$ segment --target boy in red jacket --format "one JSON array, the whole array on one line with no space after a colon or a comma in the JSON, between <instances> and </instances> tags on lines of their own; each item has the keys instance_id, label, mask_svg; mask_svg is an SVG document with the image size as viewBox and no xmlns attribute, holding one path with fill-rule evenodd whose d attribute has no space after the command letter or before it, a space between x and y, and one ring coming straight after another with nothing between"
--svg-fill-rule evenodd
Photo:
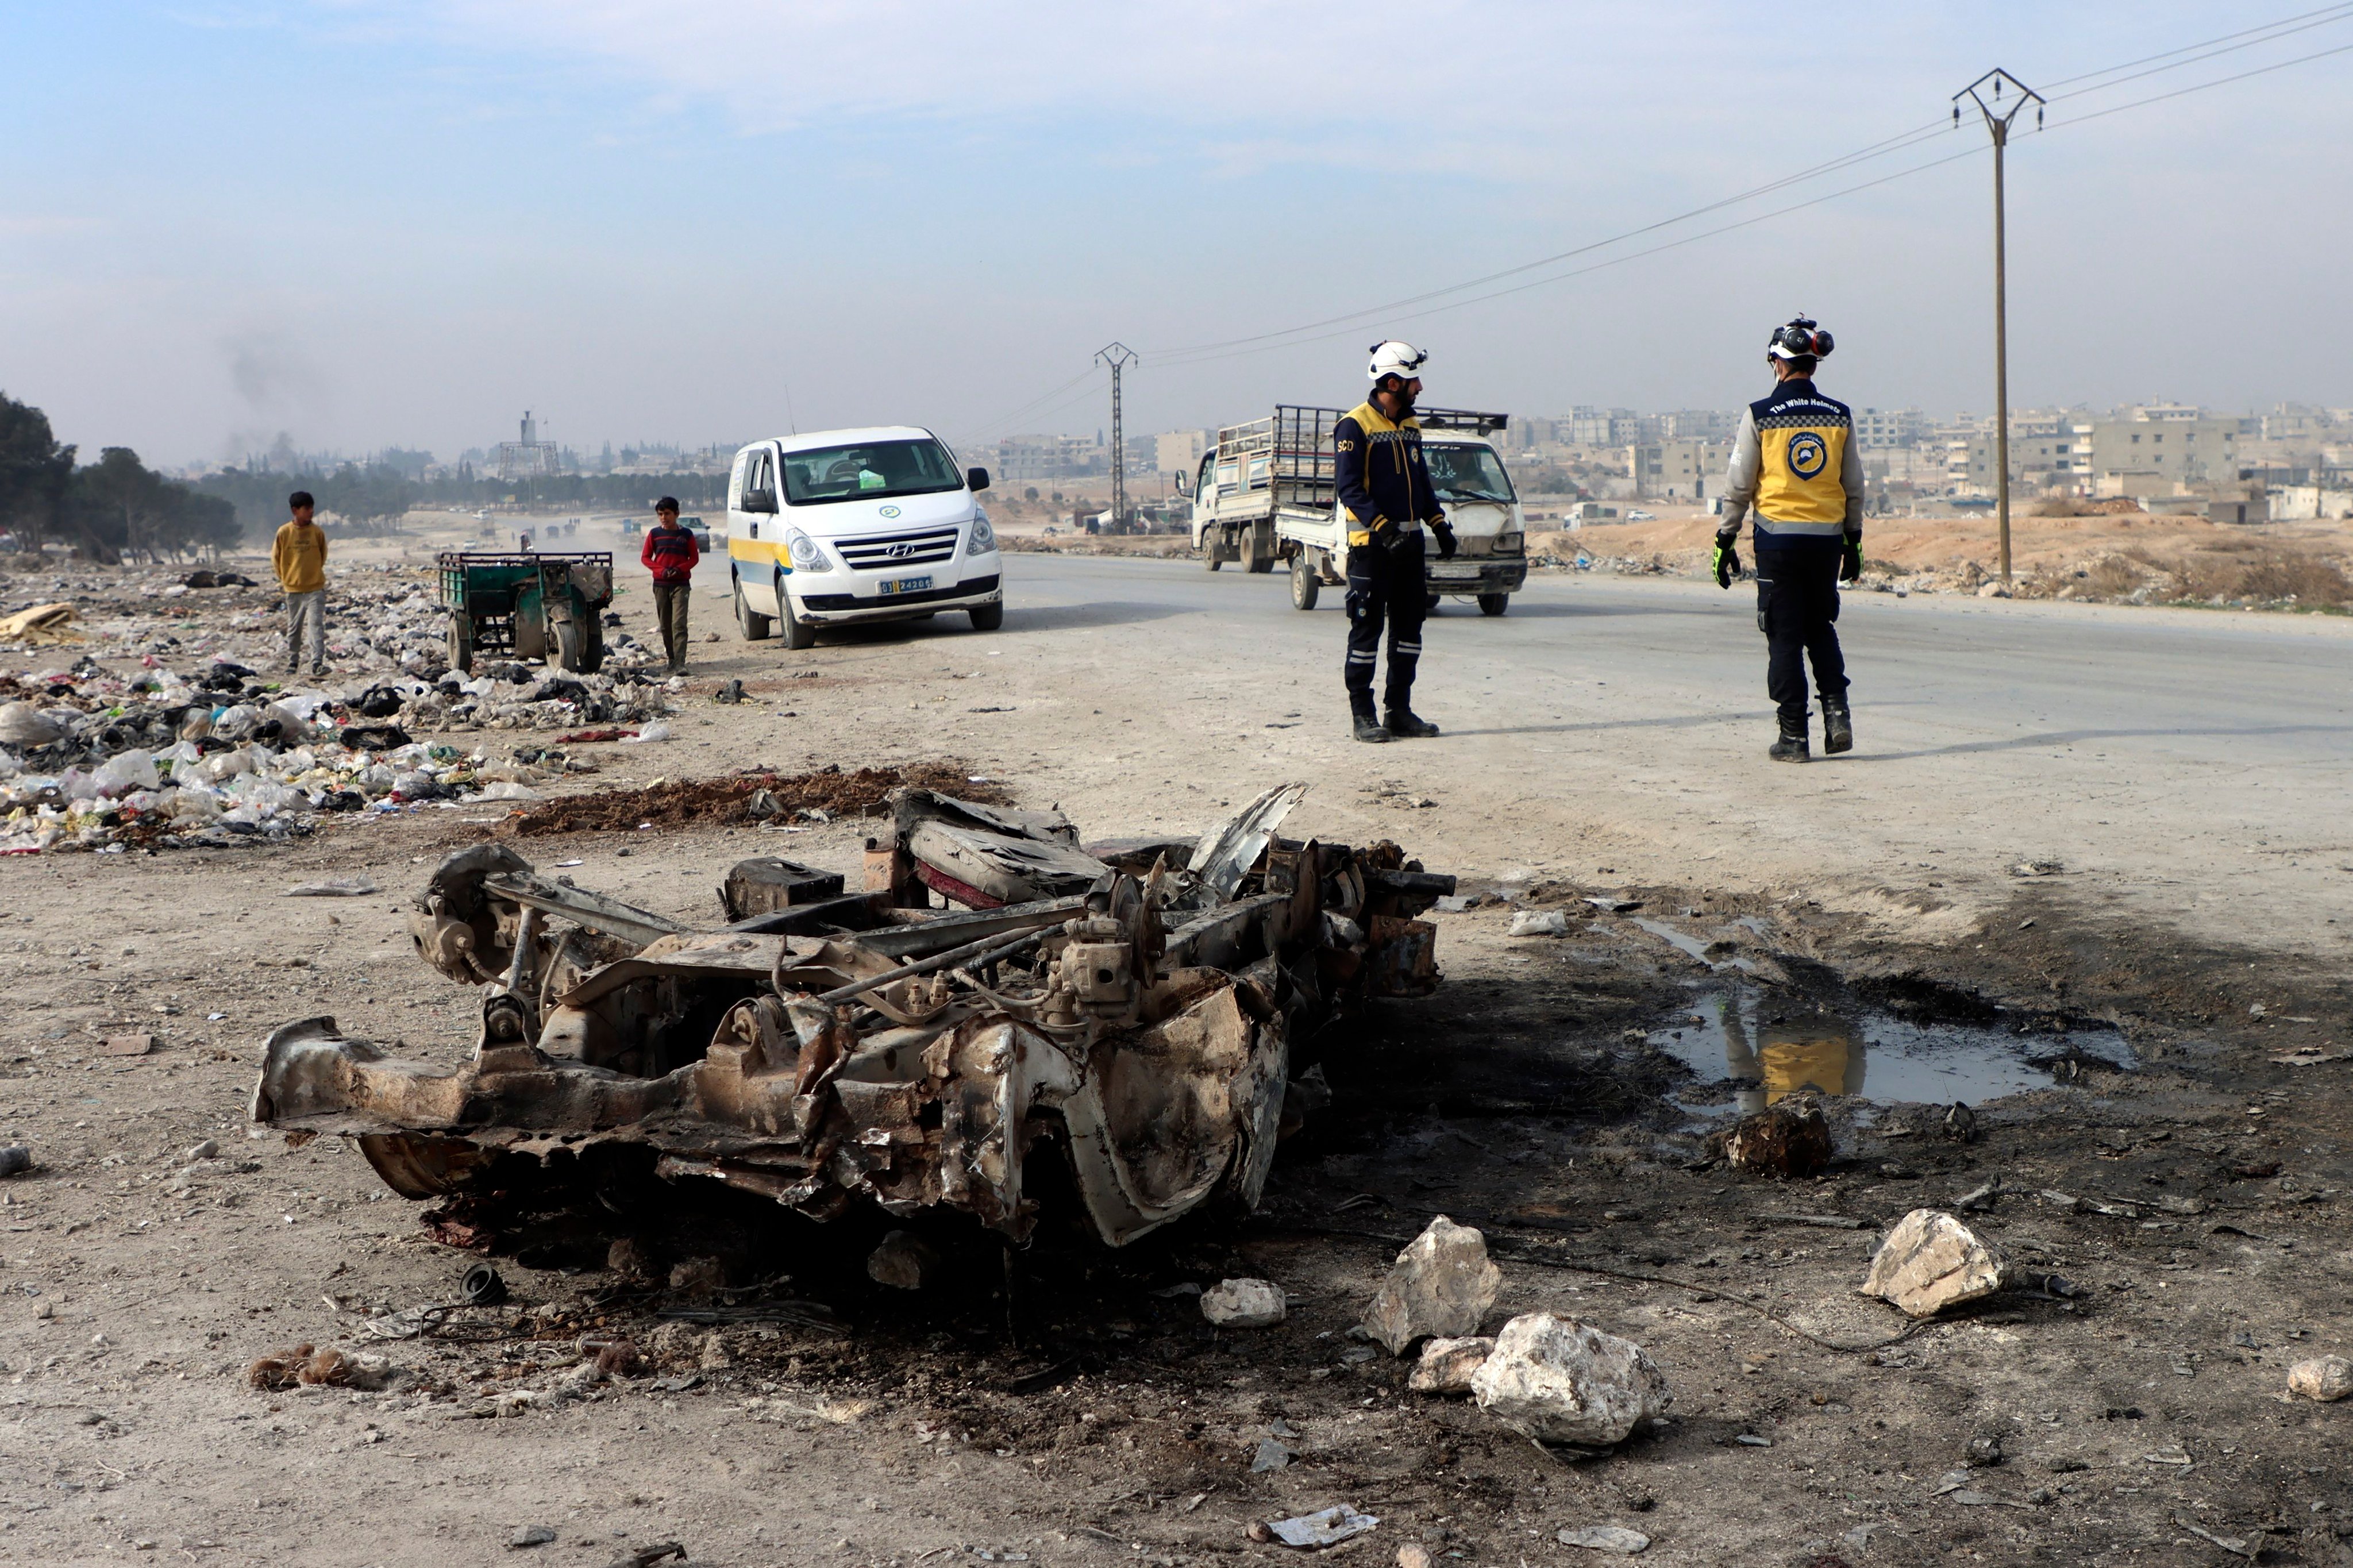
<instances>
[{"instance_id":1,"label":"boy in red jacket","mask_svg":"<svg viewBox=\"0 0 2353 1568\"><path fill-rule=\"evenodd\" d=\"M671 674L686 674L686 653L689 637L689 600L692 572L700 558L700 547L693 534L681 525L679 501L666 495L657 502L657 525L646 533L641 548L641 561L651 572L652 586L660 633Z\"/></svg>"}]
</instances>

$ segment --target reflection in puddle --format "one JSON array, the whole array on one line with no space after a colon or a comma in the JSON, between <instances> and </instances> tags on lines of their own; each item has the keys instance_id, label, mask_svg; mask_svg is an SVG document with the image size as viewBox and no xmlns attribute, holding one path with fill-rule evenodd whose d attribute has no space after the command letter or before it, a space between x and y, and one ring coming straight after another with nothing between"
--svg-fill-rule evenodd
<instances>
[{"instance_id":1,"label":"reflection in puddle","mask_svg":"<svg viewBox=\"0 0 2353 1568\"><path fill-rule=\"evenodd\" d=\"M1914 1023L1876 1012L1852 1017L1779 1001L1763 1013L1759 995L1745 989L1704 998L1691 1021L1651 1032L1651 1044L1689 1064L1704 1082L1728 1082L1736 1111L1750 1114L1791 1094L1805 1091L1867 1099L1877 1103L1981 1101L2053 1084L2053 1075L2024 1059L2021 1041L1997 1026ZM2121 1041L2107 1041L2105 1053L2130 1061Z\"/></svg>"}]
</instances>

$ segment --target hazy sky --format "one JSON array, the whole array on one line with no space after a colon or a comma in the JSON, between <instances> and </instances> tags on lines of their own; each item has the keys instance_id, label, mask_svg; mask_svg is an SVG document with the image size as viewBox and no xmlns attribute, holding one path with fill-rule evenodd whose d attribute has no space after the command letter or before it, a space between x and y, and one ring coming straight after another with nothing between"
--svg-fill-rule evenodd
<instances>
[{"instance_id":1,"label":"hazy sky","mask_svg":"<svg viewBox=\"0 0 2353 1568\"><path fill-rule=\"evenodd\" d=\"M2322 49L2353 48L2353 5L2169 3L1757 5L1359 1L1349 7L722 0L198 0L77 4L1 7L0 390L47 407L64 438L176 462L237 454L285 430L303 447L459 449L505 437L525 406L561 441L712 440L871 421L925 424L966 445L1019 429L1092 430L1108 416L1099 378L1024 410L1119 338L1143 355L1126 384L1132 431L1233 421L1277 400L1347 403L1362 395L1364 347L1392 331L1429 349L1430 401L1546 413L1581 403L1723 407L1758 395L1766 331L1802 307L1840 336L1824 387L1862 405L1990 406L1990 165L1978 123L1558 268L1605 260L1961 152L1958 161L1717 237L1454 310L1405 307L1256 352L1205 359L1182 352L1402 300L1665 219L1947 118L1952 91L1998 64L2040 87L2305 13L2304 31L2185 68L2054 100L2046 135L2022 135L2010 154L2012 402L2353 403L2346 148L2353 143L2353 51L2094 121L2092 111Z\"/></svg>"}]
</instances>

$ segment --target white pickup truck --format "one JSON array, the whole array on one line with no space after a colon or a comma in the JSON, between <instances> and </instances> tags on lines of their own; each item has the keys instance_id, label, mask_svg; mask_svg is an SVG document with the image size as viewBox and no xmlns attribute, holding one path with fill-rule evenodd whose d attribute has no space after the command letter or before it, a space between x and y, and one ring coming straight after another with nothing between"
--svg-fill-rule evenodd
<instances>
[{"instance_id":1,"label":"white pickup truck","mask_svg":"<svg viewBox=\"0 0 2353 1568\"><path fill-rule=\"evenodd\" d=\"M1347 528L1336 494L1333 429L1345 410L1280 404L1269 417L1222 428L1190 484L1193 546L1211 572L1234 560L1254 574L1271 572L1279 560L1290 565L1293 602L1302 611L1314 608L1321 585L1346 583ZM1440 596L1474 597L1484 615L1502 616L1526 576L1523 512L1502 455L1489 437L1507 426L1506 415L1448 409L1417 410L1431 484L1456 535L1458 550L1452 561L1428 560L1432 608Z\"/></svg>"}]
</instances>

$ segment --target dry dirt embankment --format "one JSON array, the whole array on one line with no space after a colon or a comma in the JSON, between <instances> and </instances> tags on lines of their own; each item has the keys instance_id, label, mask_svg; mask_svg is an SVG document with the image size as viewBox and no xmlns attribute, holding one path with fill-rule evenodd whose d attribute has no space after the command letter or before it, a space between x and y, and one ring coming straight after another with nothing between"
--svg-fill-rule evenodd
<instances>
[{"instance_id":1,"label":"dry dirt embankment","mask_svg":"<svg viewBox=\"0 0 2353 1568\"><path fill-rule=\"evenodd\" d=\"M2129 513L2069 517L2013 516L2011 540L2015 596L2148 604L2178 603L2296 609L2353 610L2353 531L2342 522L2226 524L2193 518ZM1905 592L1975 592L1998 572L1999 541L1992 518L1873 518L1865 524L1866 585ZM1530 535L1532 553L1673 573L1704 571L1716 520L1696 517Z\"/></svg>"}]
</instances>

